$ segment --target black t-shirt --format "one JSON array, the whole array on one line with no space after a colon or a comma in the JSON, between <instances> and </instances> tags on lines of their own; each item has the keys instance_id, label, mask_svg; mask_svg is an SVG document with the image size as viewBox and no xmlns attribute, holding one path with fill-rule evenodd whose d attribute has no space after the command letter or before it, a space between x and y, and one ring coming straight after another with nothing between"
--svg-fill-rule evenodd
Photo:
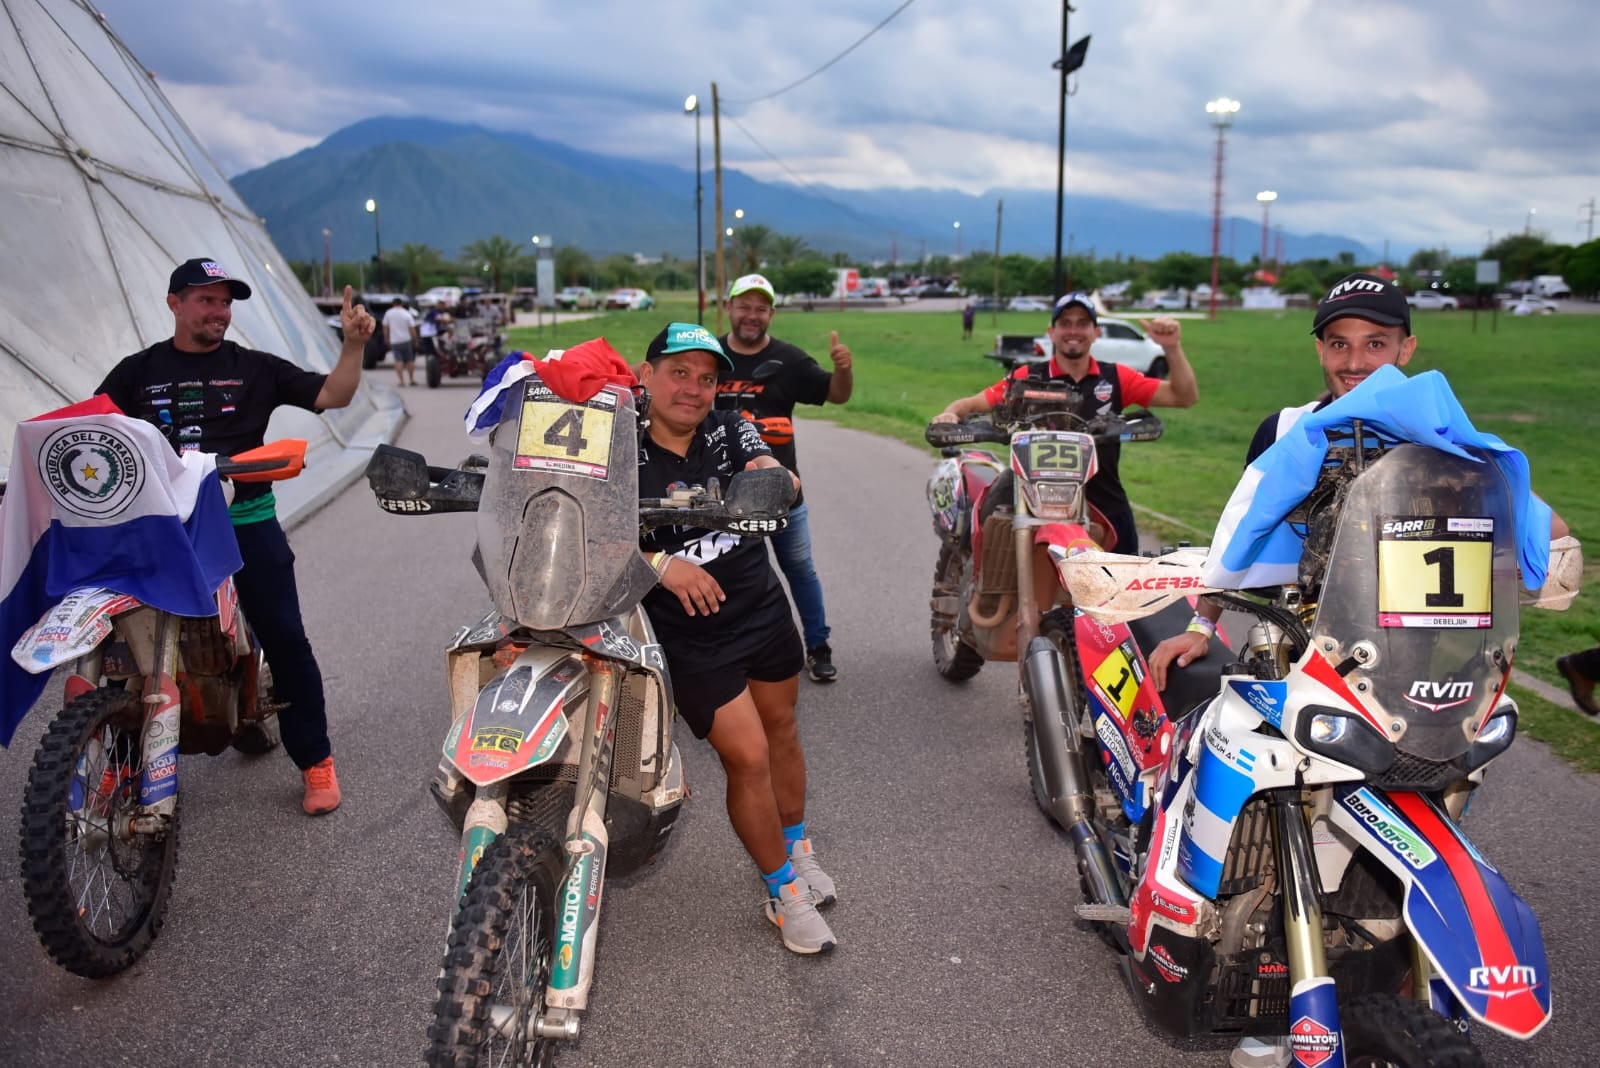
<instances>
[{"instance_id":1,"label":"black t-shirt","mask_svg":"<svg viewBox=\"0 0 1600 1068\"><path fill-rule=\"evenodd\" d=\"M639 544L646 555L662 550L703 567L717 582L727 597L716 614L687 616L677 596L659 585L649 593L643 602L674 671L702 672L761 648L773 637L773 628L789 620L788 602L771 564L763 540L699 528L665 527L644 533ZM755 457L772 455L754 427L736 412L711 411L695 435L686 456L679 456L647 436L640 444L638 473L640 498L662 498L678 485L707 485L715 477L725 491L731 478Z\"/></svg>"},{"instance_id":2,"label":"black t-shirt","mask_svg":"<svg viewBox=\"0 0 1600 1068\"><path fill-rule=\"evenodd\" d=\"M262 445L273 409L285 404L312 411L327 375L303 369L273 354L241 347L229 339L208 353L178 351L170 339L121 360L95 391L108 396L124 413L147 420L160 429L177 452L202 450L228 456ZM235 501L250 500L271 492L271 482L236 484Z\"/></svg>"},{"instance_id":3,"label":"black t-shirt","mask_svg":"<svg viewBox=\"0 0 1600 1068\"><path fill-rule=\"evenodd\" d=\"M758 353L747 355L736 352L728 345L729 334L718 339L733 364L733 371L720 371L716 406L718 410L743 412L756 426L775 458L792 472L799 475L792 418L796 403L819 405L825 404L832 380L832 373L823 369L815 360L795 345L769 337L767 345ZM751 377L758 366L770 360L777 360L783 367L775 374L756 383ZM802 504L802 498L796 497L795 508Z\"/></svg>"},{"instance_id":4,"label":"black t-shirt","mask_svg":"<svg viewBox=\"0 0 1600 1068\"><path fill-rule=\"evenodd\" d=\"M1247 450L1245 464L1246 468L1279 439L1278 429L1281 416L1281 412L1268 416L1258 427ZM1323 397L1317 401L1311 411L1319 411L1332 401L1330 397Z\"/></svg>"}]
</instances>

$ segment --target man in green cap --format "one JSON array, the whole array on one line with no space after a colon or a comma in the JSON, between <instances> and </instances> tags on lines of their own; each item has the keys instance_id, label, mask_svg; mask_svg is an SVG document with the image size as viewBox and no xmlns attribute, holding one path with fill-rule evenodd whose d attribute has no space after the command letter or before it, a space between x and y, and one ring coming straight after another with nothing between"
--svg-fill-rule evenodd
<instances>
[{"instance_id":1,"label":"man in green cap","mask_svg":"<svg viewBox=\"0 0 1600 1068\"><path fill-rule=\"evenodd\" d=\"M789 604L761 540L706 529L670 527L644 533L639 546L660 575L660 585L643 600L670 668L678 714L697 737L710 740L727 774L727 808L732 826L767 884L766 914L792 952L809 954L830 951L837 941L817 909L836 900L835 884L819 867L805 829L806 768L794 714L804 654ZM675 486L726 484L738 471L781 466L750 421L735 411L713 411L719 371L732 366L714 334L695 324L671 323L651 342L639 377L650 395L648 430L638 449L640 498L665 498Z\"/></svg>"}]
</instances>

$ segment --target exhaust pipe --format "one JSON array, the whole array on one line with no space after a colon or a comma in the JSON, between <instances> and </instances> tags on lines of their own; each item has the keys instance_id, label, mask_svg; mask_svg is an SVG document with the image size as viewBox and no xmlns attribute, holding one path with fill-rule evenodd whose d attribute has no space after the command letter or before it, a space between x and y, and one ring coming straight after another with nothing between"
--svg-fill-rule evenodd
<instances>
[{"instance_id":1,"label":"exhaust pipe","mask_svg":"<svg viewBox=\"0 0 1600 1068\"><path fill-rule=\"evenodd\" d=\"M1043 636L1030 640L1024 661L1023 678L1032 711L1035 742L1054 819L1071 838L1082 875L1094 904L1125 907L1127 903L1117 878L1111 856L1091 821L1096 807L1085 767L1076 715L1065 714L1073 710L1066 686L1067 665L1058 647Z\"/></svg>"}]
</instances>

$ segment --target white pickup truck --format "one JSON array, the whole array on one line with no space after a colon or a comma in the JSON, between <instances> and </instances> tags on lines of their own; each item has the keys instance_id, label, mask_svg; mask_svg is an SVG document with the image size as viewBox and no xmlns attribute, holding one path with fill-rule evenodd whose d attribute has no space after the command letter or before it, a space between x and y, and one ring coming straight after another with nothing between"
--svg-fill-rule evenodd
<instances>
[{"instance_id":1,"label":"white pickup truck","mask_svg":"<svg viewBox=\"0 0 1600 1068\"><path fill-rule=\"evenodd\" d=\"M1566 298L1571 296L1570 286L1566 283L1563 277L1558 275L1540 275L1533 279L1533 293L1539 296L1549 298Z\"/></svg>"}]
</instances>

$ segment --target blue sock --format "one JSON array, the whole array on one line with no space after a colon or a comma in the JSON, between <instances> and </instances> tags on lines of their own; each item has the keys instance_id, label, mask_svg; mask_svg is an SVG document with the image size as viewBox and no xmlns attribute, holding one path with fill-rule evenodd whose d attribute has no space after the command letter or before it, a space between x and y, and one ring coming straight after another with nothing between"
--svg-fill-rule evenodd
<instances>
[{"instance_id":1,"label":"blue sock","mask_svg":"<svg viewBox=\"0 0 1600 1068\"><path fill-rule=\"evenodd\" d=\"M793 825L784 827L782 831L785 843L786 851L791 852L795 843L806 838L805 821L803 820Z\"/></svg>"},{"instance_id":2,"label":"blue sock","mask_svg":"<svg viewBox=\"0 0 1600 1068\"><path fill-rule=\"evenodd\" d=\"M782 887L795 880L797 876L790 862L786 860L779 868L770 873L762 873L762 877L767 885L770 896L775 898L779 896L779 892Z\"/></svg>"}]
</instances>

